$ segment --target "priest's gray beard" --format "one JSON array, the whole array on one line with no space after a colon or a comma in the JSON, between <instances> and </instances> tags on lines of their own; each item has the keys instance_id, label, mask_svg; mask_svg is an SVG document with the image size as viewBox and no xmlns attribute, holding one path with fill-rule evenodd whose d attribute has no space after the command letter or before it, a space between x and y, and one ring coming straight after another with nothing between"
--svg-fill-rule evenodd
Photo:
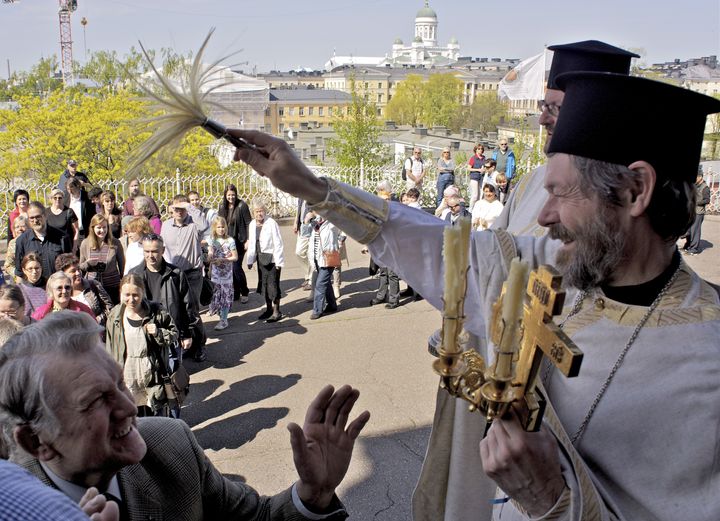
<instances>
[{"instance_id":1,"label":"priest's gray beard","mask_svg":"<svg viewBox=\"0 0 720 521\"><path fill-rule=\"evenodd\" d=\"M602 206L599 210L583 228L577 232L573 232L560 224L554 224L549 227L550 237L564 242L575 241L574 251L559 250L556 259L556 263L563 276L565 284L583 290L594 288L608 281L612 273L623 262L626 243L626 237L618 228L613 210Z\"/></svg>"}]
</instances>

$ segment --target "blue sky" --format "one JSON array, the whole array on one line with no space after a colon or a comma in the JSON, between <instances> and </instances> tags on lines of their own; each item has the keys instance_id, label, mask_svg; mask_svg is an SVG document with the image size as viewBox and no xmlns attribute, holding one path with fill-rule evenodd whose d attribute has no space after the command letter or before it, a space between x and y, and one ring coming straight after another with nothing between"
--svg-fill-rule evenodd
<instances>
[{"instance_id":1,"label":"blue sky","mask_svg":"<svg viewBox=\"0 0 720 521\"><path fill-rule=\"evenodd\" d=\"M179 51L195 50L211 26L217 28L209 53L212 58L242 49L235 62L248 61L242 68L249 72L256 65L258 72L301 67L320 68L335 50L338 55L381 56L388 52L394 39L399 36L407 43L411 41L415 14L423 5L423 0L316 0L303 2L284 0L249 1L243 0L78 0L78 9L72 17L74 59L83 62L85 46L80 18L87 17L85 39L87 50L115 50L122 56L139 39L149 48L171 47ZM599 39L625 48L644 49L646 63L720 54L720 0L685 0L679 3L660 0L521 0L486 2L466 0L431 0L430 5L438 14L440 43L444 45L454 35L459 41L462 55L481 57L525 58L539 52L544 45L589 39ZM0 4L0 77L7 77L7 59L12 70L27 69L42 56L59 55L58 0L22 0L13 4Z\"/></svg>"}]
</instances>

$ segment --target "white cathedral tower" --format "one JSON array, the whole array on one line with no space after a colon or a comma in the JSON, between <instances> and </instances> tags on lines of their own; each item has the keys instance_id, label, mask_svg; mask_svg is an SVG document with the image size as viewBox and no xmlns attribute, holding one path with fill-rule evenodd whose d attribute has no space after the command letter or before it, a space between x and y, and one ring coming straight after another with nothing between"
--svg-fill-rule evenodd
<instances>
[{"instance_id":1,"label":"white cathedral tower","mask_svg":"<svg viewBox=\"0 0 720 521\"><path fill-rule=\"evenodd\" d=\"M326 70L331 70L336 67L346 65L363 65L400 67L409 65L418 66L446 66L457 62L460 55L460 48L457 39L452 37L446 46L438 46L438 18L436 13L429 5L429 0L424 0L424 6L417 13L415 18L414 37L409 45L405 45L401 38L396 38L392 46L392 51L384 57L333 56L325 65Z\"/></svg>"}]
</instances>

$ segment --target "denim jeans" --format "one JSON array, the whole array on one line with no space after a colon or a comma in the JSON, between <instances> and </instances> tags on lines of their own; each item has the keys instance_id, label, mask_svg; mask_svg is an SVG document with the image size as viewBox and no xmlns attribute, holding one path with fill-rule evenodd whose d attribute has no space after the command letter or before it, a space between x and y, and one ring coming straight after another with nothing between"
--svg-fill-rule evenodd
<instances>
[{"instance_id":1,"label":"denim jeans","mask_svg":"<svg viewBox=\"0 0 720 521\"><path fill-rule=\"evenodd\" d=\"M436 203L436 207L440 205L442 201L443 197L443 193L445 189L449 186L454 184L454 173L441 173L438 177L436 186L437 188Z\"/></svg>"},{"instance_id":2,"label":"denim jeans","mask_svg":"<svg viewBox=\"0 0 720 521\"><path fill-rule=\"evenodd\" d=\"M337 305L332 286L332 275L335 268L329 267L320 267L317 272L317 277L314 288L313 313L320 316L324 310L333 311L337 309Z\"/></svg>"}]
</instances>

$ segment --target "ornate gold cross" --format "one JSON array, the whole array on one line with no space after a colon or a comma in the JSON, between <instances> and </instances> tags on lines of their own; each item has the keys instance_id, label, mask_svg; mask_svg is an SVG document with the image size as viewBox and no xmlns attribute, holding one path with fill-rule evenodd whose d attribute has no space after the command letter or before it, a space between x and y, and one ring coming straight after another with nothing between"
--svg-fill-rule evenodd
<instances>
[{"instance_id":1,"label":"ornate gold cross","mask_svg":"<svg viewBox=\"0 0 720 521\"><path fill-rule=\"evenodd\" d=\"M490 423L494 418L503 415L513 401L523 405L519 409L522 424L527 431L537 430L541 423L545 402L537 389L537 379L544 355L568 377L577 376L584 355L567 335L551 320L561 312L564 303L565 293L561 288L562 278L552 266L543 265L530 273L525 299L518 300L516 314L508 314L507 305L503 308L503 301L510 295L518 295L518 282L504 284L501 294L493 305L491 339L495 347L495 359L493 365L486 368L485 360L473 349L457 350L457 340L452 349L445 349L444 344L439 351L440 359L435 364L435 369L443 378L441 384L449 392L470 402L470 410L480 410ZM508 321L507 316L518 317Z\"/></svg>"},{"instance_id":2,"label":"ornate gold cross","mask_svg":"<svg viewBox=\"0 0 720 521\"><path fill-rule=\"evenodd\" d=\"M552 266L543 265L531 272L528 282L527 291L529 302L524 305L520 348L514 384L518 386L520 395L525 397L528 414L522 420L527 430L538 430L544 408L544 400L538 396L536 390L537 380L544 355L567 377L577 377L584 354L565 333L552 321L553 317L562 313L566 293L561 288L562 277Z\"/></svg>"}]
</instances>

